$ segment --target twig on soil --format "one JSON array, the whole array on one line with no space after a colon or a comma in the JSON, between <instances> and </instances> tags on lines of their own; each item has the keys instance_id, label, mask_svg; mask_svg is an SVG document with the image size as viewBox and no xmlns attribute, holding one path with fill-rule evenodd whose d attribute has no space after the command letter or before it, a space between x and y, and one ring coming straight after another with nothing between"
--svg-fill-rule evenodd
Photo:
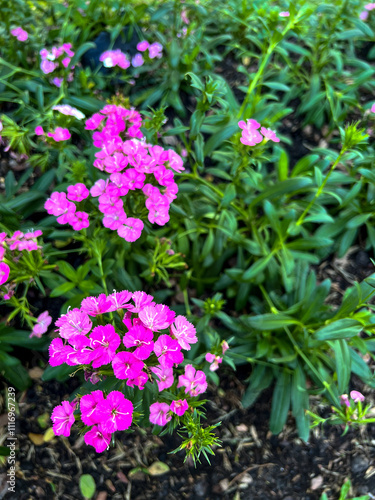
<instances>
[{"instance_id":1,"label":"twig on soil","mask_svg":"<svg viewBox=\"0 0 375 500\"><path fill-rule=\"evenodd\" d=\"M247 468L239 474L234 477L230 482L228 485L228 489L235 481L237 481L243 477L246 473L252 470L262 468L268 466L277 466L277 464L273 463L267 463L263 464L260 464L252 466L251 466Z\"/></svg>"}]
</instances>

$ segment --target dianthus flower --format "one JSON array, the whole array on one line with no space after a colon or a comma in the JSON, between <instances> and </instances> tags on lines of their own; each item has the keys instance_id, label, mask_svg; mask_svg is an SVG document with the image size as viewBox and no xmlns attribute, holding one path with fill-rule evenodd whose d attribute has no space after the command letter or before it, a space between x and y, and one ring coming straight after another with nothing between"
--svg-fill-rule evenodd
<instances>
[{"instance_id":1,"label":"dianthus flower","mask_svg":"<svg viewBox=\"0 0 375 500\"><path fill-rule=\"evenodd\" d=\"M111 362L115 356L116 350L119 346L121 342L120 336L116 333L114 327L109 324L104 326L96 326L91 333L89 337L90 339L90 345L93 349L92 358L92 367L97 368Z\"/></svg>"},{"instance_id":2,"label":"dianthus flower","mask_svg":"<svg viewBox=\"0 0 375 500\"><path fill-rule=\"evenodd\" d=\"M43 313L39 315L37 319L37 323L34 326L30 335L30 337L36 336L36 337L40 338L43 334L47 332L48 328L52 321L52 319L48 311L44 311Z\"/></svg>"},{"instance_id":3,"label":"dianthus flower","mask_svg":"<svg viewBox=\"0 0 375 500\"><path fill-rule=\"evenodd\" d=\"M105 432L112 433L118 430L125 430L129 428L132 422L133 406L130 400L126 399L122 393L118 391L113 391L108 394L107 398L98 404L96 411L101 423L101 427Z\"/></svg>"},{"instance_id":4,"label":"dianthus flower","mask_svg":"<svg viewBox=\"0 0 375 500\"><path fill-rule=\"evenodd\" d=\"M70 200L79 202L85 199L89 196L89 191L86 186L82 183L76 183L78 184L68 186L67 191L68 192L67 197Z\"/></svg>"},{"instance_id":5,"label":"dianthus flower","mask_svg":"<svg viewBox=\"0 0 375 500\"><path fill-rule=\"evenodd\" d=\"M115 311L121 309L126 309L130 306L129 301L131 300L132 296L132 292L126 291L128 290L124 290L120 292L118 292L114 291L111 295L108 296L108 300L111 302L111 308L107 311Z\"/></svg>"},{"instance_id":6,"label":"dianthus flower","mask_svg":"<svg viewBox=\"0 0 375 500\"><path fill-rule=\"evenodd\" d=\"M97 453L101 453L108 448L111 441L112 434L103 430L100 426L95 425L92 429L87 432L84 436L85 443L94 447Z\"/></svg>"},{"instance_id":7,"label":"dianthus flower","mask_svg":"<svg viewBox=\"0 0 375 500\"><path fill-rule=\"evenodd\" d=\"M185 393L189 393L191 397L192 396L196 396L206 391L207 387L206 377L203 371L196 371L194 367L190 364L185 366L185 374L179 376L177 388L181 387L185 387Z\"/></svg>"},{"instance_id":8,"label":"dianthus flower","mask_svg":"<svg viewBox=\"0 0 375 500\"><path fill-rule=\"evenodd\" d=\"M97 297L88 297L84 299L81 304L81 310L85 312L91 316L97 316L98 314L102 314L109 311L111 308L111 303L108 299L105 294L101 294Z\"/></svg>"},{"instance_id":9,"label":"dianthus flower","mask_svg":"<svg viewBox=\"0 0 375 500\"><path fill-rule=\"evenodd\" d=\"M353 390L353 391L350 392L350 396L353 400L355 403L362 402L366 399L365 398L363 394L358 391Z\"/></svg>"},{"instance_id":10,"label":"dianthus flower","mask_svg":"<svg viewBox=\"0 0 375 500\"><path fill-rule=\"evenodd\" d=\"M58 366L62 364L67 362L68 355L71 351L71 347L64 344L61 338L56 338L52 340L52 341L49 347L49 364L52 366Z\"/></svg>"},{"instance_id":11,"label":"dianthus flower","mask_svg":"<svg viewBox=\"0 0 375 500\"><path fill-rule=\"evenodd\" d=\"M129 311L132 312L137 313L144 308L149 305L153 305L153 300L154 300L153 296L149 295L144 292L140 291L139 291L132 293L132 299L134 303L134 305L130 304L128 308Z\"/></svg>"},{"instance_id":12,"label":"dianthus flower","mask_svg":"<svg viewBox=\"0 0 375 500\"><path fill-rule=\"evenodd\" d=\"M174 413L179 416L181 416L185 413L189 406L186 400L187 399L183 400L179 399L181 400L172 401L171 405L170 406L170 410Z\"/></svg>"},{"instance_id":13,"label":"dianthus flower","mask_svg":"<svg viewBox=\"0 0 375 500\"><path fill-rule=\"evenodd\" d=\"M152 43L154 44L149 45L148 50L148 52L150 59L156 58L160 58L162 57L162 53L163 47L160 43L156 42Z\"/></svg>"},{"instance_id":14,"label":"dianthus flower","mask_svg":"<svg viewBox=\"0 0 375 500\"><path fill-rule=\"evenodd\" d=\"M59 335L63 338L69 339L74 336L79 335L85 335L90 332L92 327L92 323L87 313L79 309L73 309L58 319L55 324L58 328Z\"/></svg>"},{"instance_id":15,"label":"dianthus flower","mask_svg":"<svg viewBox=\"0 0 375 500\"><path fill-rule=\"evenodd\" d=\"M18 27L11 30L11 34L18 39L18 40L23 42L27 40L28 38L28 33L20 27Z\"/></svg>"},{"instance_id":16,"label":"dianthus flower","mask_svg":"<svg viewBox=\"0 0 375 500\"><path fill-rule=\"evenodd\" d=\"M55 407L52 413L51 418L53 422L53 431L55 435L62 435L68 437L70 434L70 430L75 421L74 413L75 405L76 404L72 405L69 401L63 401L61 405Z\"/></svg>"},{"instance_id":17,"label":"dianthus flower","mask_svg":"<svg viewBox=\"0 0 375 500\"><path fill-rule=\"evenodd\" d=\"M136 47L139 52L143 52L147 50L150 45L148 41L144 40L140 42L139 42Z\"/></svg>"},{"instance_id":18,"label":"dianthus flower","mask_svg":"<svg viewBox=\"0 0 375 500\"><path fill-rule=\"evenodd\" d=\"M123 343L126 348L137 347L133 353L134 356L140 360L144 360L148 358L153 350L154 345L153 338L153 331L141 325L135 325L126 333L123 339Z\"/></svg>"},{"instance_id":19,"label":"dianthus flower","mask_svg":"<svg viewBox=\"0 0 375 500\"><path fill-rule=\"evenodd\" d=\"M154 332L158 332L159 331L167 328L171 324L175 317L175 313L166 306L158 304L154 305L150 305L145 307L139 312L138 317L142 322L144 326Z\"/></svg>"},{"instance_id":20,"label":"dianthus flower","mask_svg":"<svg viewBox=\"0 0 375 500\"><path fill-rule=\"evenodd\" d=\"M157 339L154 344L154 351L157 357L160 364L169 367L182 362L184 358L183 354L181 352L181 348L177 341L173 339L168 335L163 334Z\"/></svg>"},{"instance_id":21,"label":"dianthus flower","mask_svg":"<svg viewBox=\"0 0 375 500\"><path fill-rule=\"evenodd\" d=\"M104 396L102 390L96 390L84 396L80 399L80 403L81 417L82 421L87 425L93 425L101 422L97 412L97 407L100 402L104 401Z\"/></svg>"},{"instance_id":22,"label":"dianthus flower","mask_svg":"<svg viewBox=\"0 0 375 500\"><path fill-rule=\"evenodd\" d=\"M10 267L6 263L2 262L0 262L0 285L2 285L8 280L10 271Z\"/></svg>"},{"instance_id":23,"label":"dianthus flower","mask_svg":"<svg viewBox=\"0 0 375 500\"><path fill-rule=\"evenodd\" d=\"M140 236L144 226L144 223L140 219L128 217L123 225L118 228L117 231L118 235L124 239L129 242L133 242L137 240Z\"/></svg>"},{"instance_id":24,"label":"dianthus flower","mask_svg":"<svg viewBox=\"0 0 375 500\"><path fill-rule=\"evenodd\" d=\"M45 133L42 127L41 126L37 126L35 129L35 134L38 136L44 135Z\"/></svg>"},{"instance_id":25,"label":"dianthus flower","mask_svg":"<svg viewBox=\"0 0 375 500\"><path fill-rule=\"evenodd\" d=\"M67 140L71 138L71 135L68 129L60 127L56 127L55 131L53 132L48 132L47 136L52 138L57 142L59 142Z\"/></svg>"},{"instance_id":26,"label":"dianthus flower","mask_svg":"<svg viewBox=\"0 0 375 500\"><path fill-rule=\"evenodd\" d=\"M173 369L172 367L168 367L161 365L155 367L151 367L150 370L157 376L159 380L156 381L160 392L163 390L168 388L172 386L174 382Z\"/></svg>"},{"instance_id":27,"label":"dianthus flower","mask_svg":"<svg viewBox=\"0 0 375 500\"><path fill-rule=\"evenodd\" d=\"M144 60L141 54L136 54L132 59L131 63L134 68L139 67L143 65L144 64Z\"/></svg>"},{"instance_id":28,"label":"dianthus flower","mask_svg":"<svg viewBox=\"0 0 375 500\"><path fill-rule=\"evenodd\" d=\"M238 126L242 129L242 133L240 141L245 145L254 146L259 143L261 143L263 139L262 136L257 129L260 129L260 124L256 121L252 119L248 119L246 122L242 121L238 122Z\"/></svg>"},{"instance_id":29,"label":"dianthus flower","mask_svg":"<svg viewBox=\"0 0 375 500\"><path fill-rule=\"evenodd\" d=\"M120 352L116 354L112 361L112 365L116 378L121 380L130 379L135 379L143 369L144 363L136 357L133 353L125 351L126 352Z\"/></svg>"},{"instance_id":30,"label":"dianthus flower","mask_svg":"<svg viewBox=\"0 0 375 500\"><path fill-rule=\"evenodd\" d=\"M283 11L279 13L279 16L282 17L289 17L290 15L289 11Z\"/></svg>"},{"instance_id":31,"label":"dianthus flower","mask_svg":"<svg viewBox=\"0 0 375 500\"><path fill-rule=\"evenodd\" d=\"M198 340L196 336L196 329L184 316L178 315L171 326L171 332L178 342L181 347L186 350L191 350L190 344L195 344Z\"/></svg>"},{"instance_id":32,"label":"dianthus flower","mask_svg":"<svg viewBox=\"0 0 375 500\"><path fill-rule=\"evenodd\" d=\"M268 128L262 127L260 131L266 140L266 141L270 140L277 143L281 141L280 140L276 135L275 131L272 130Z\"/></svg>"},{"instance_id":33,"label":"dianthus flower","mask_svg":"<svg viewBox=\"0 0 375 500\"><path fill-rule=\"evenodd\" d=\"M215 371L219 368L219 364L222 363L222 359L221 357L211 353L207 353L205 357L206 361L210 363L210 368L209 366L210 371Z\"/></svg>"},{"instance_id":34,"label":"dianthus flower","mask_svg":"<svg viewBox=\"0 0 375 500\"><path fill-rule=\"evenodd\" d=\"M150 422L156 425L163 426L172 419L172 417L169 413L170 409L170 406L166 403L162 403L156 402L150 406Z\"/></svg>"}]
</instances>

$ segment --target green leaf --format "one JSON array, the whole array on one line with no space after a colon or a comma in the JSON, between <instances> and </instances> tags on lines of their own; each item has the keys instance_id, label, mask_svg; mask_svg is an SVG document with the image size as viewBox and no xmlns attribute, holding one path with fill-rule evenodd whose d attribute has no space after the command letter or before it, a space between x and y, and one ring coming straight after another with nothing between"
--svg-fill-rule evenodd
<instances>
[{"instance_id":1,"label":"green leaf","mask_svg":"<svg viewBox=\"0 0 375 500\"><path fill-rule=\"evenodd\" d=\"M94 495L96 491L96 485L93 477L89 474L85 474L80 477L79 485L80 489L80 490L82 494L85 499L91 499Z\"/></svg>"},{"instance_id":2,"label":"green leaf","mask_svg":"<svg viewBox=\"0 0 375 500\"><path fill-rule=\"evenodd\" d=\"M256 316L241 316L240 319L246 326L262 331L279 329L291 325L295 324L299 324L299 321L292 317L281 313L276 314L269 313Z\"/></svg>"},{"instance_id":3,"label":"green leaf","mask_svg":"<svg viewBox=\"0 0 375 500\"><path fill-rule=\"evenodd\" d=\"M299 436L302 439L306 442L308 441L310 430L310 419L305 410L309 408L309 398L306 386L306 376L300 364L298 364L293 374L292 381L291 395L292 413L295 418Z\"/></svg>"},{"instance_id":4,"label":"green leaf","mask_svg":"<svg viewBox=\"0 0 375 500\"><path fill-rule=\"evenodd\" d=\"M280 157L277 165L278 173L278 178L279 182L286 180L288 177L288 171L289 159L288 155L285 150L281 150Z\"/></svg>"},{"instance_id":5,"label":"green leaf","mask_svg":"<svg viewBox=\"0 0 375 500\"><path fill-rule=\"evenodd\" d=\"M333 322L317 330L313 335L314 339L323 341L341 339L349 338L359 334L362 330L362 326L360 322L356 320L348 318L344 318Z\"/></svg>"},{"instance_id":6,"label":"green leaf","mask_svg":"<svg viewBox=\"0 0 375 500\"><path fill-rule=\"evenodd\" d=\"M265 257L261 257L263 258L259 259L243 273L242 277L242 281L246 282L250 281L256 276L264 270L267 266L269 262L272 258L273 257L272 253L270 253Z\"/></svg>"},{"instance_id":7,"label":"green leaf","mask_svg":"<svg viewBox=\"0 0 375 500\"><path fill-rule=\"evenodd\" d=\"M291 376L284 371L277 375L277 380L272 399L272 403L270 421L270 429L273 434L279 434L285 424L290 406L291 390Z\"/></svg>"},{"instance_id":8,"label":"green leaf","mask_svg":"<svg viewBox=\"0 0 375 500\"><path fill-rule=\"evenodd\" d=\"M56 288L50 293L50 297L57 297L65 294L74 288L75 288L76 285L73 283L69 282L65 282Z\"/></svg>"},{"instance_id":9,"label":"green leaf","mask_svg":"<svg viewBox=\"0 0 375 500\"><path fill-rule=\"evenodd\" d=\"M330 344L334 351L335 355L334 360L335 358L336 369L338 384L338 389L340 394L343 394L347 392L347 390L351 372L351 363L350 350L348 344L344 339L332 341Z\"/></svg>"},{"instance_id":10,"label":"green leaf","mask_svg":"<svg viewBox=\"0 0 375 500\"><path fill-rule=\"evenodd\" d=\"M251 374L249 381L249 385L244 394L242 400L242 405L246 408L250 407L254 403L261 393L261 392L269 387L274 377L271 369L263 365L256 365Z\"/></svg>"}]
</instances>

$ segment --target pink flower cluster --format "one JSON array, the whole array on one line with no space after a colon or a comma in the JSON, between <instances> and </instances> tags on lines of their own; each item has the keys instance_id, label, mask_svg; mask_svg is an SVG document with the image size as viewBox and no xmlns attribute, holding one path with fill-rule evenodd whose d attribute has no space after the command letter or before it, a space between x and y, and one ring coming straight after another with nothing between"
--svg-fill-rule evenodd
<instances>
[{"instance_id":1,"label":"pink flower cluster","mask_svg":"<svg viewBox=\"0 0 375 500\"><path fill-rule=\"evenodd\" d=\"M350 392L350 396L354 403L363 402L365 399L364 395L358 391L354 390ZM340 404L346 406L350 408L350 402L347 394L342 394L340 397Z\"/></svg>"},{"instance_id":2,"label":"pink flower cluster","mask_svg":"<svg viewBox=\"0 0 375 500\"><path fill-rule=\"evenodd\" d=\"M143 40L137 44L137 50L140 52L144 52L148 49L148 57L151 59L157 58L161 58L162 56L163 47L160 43L156 42L152 44L145 40Z\"/></svg>"},{"instance_id":3,"label":"pink flower cluster","mask_svg":"<svg viewBox=\"0 0 375 500\"><path fill-rule=\"evenodd\" d=\"M45 48L40 51L41 61L40 68L44 74L49 74L53 73L57 69L62 70L68 68L72 57L74 56L74 52L72 50L72 43L65 43L59 47L52 47L51 51L49 51ZM54 77L51 82L58 87L60 87L64 79L65 78L59 77ZM68 81L72 81L74 75L70 74L67 78Z\"/></svg>"},{"instance_id":4,"label":"pink flower cluster","mask_svg":"<svg viewBox=\"0 0 375 500\"><path fill-rule=\"evenodd\" d=\"M52 367L66 363L71 366L84 365L85 373L90 373L90 380L95 383L100 380L101 376L113 372L113 376L120 380L126 381L126 385L143 390L147 382L153 378L161 392L175 384L174 367L184 360L183 349L190 350L192 344L197 342L196 331L193 325L183 316L177 315L165 305L155 303L152 296L140 291L132 293L126 290L108 295L102 294L97 297L89 297L83 300L80 307L69 311L56 322L58 337L53 340L49 349L49 362ZM85 435L85 443L93 445L98 452L102 451L108 446L113 432L126 429L131 425L133 406L121 393L114 391L105 398L102 391L95 391L80 400L81 421L93 428ZM165 425L172 417L172 413L181 416L187 409L189 405L187 400L177 399L170 404L156 401L150 408L150 422L159 425ZM204 392L208 388L204 371L196 371L192 365L186 365L184 374L179 376L176 389L182 387L191 398ZM53 427L56 434L69 435L74 420L73 415L74 407L66 401L52 413ZM124 326L115 328L111 323L103 324L103 314L118 312Z\"/></svg>"},{"instance_id":5,"label":"pink flower cluster","mask_svg":"<svg viewBox=\"0 0 375 500\"><path fill-rule=\"evenodd\" d=\"M42 231L38 230L34 231L30 231L26 233L22 233L21 231L15 231L12 236L7 237L7 233L4 232L0 233L0 286L7 282L9 278L10 268L6 262L2 262L5 257L6 251L14 252L31 251L42 248L38 245L37 238L42 235ZM4 296L4 300L9 300L13 293L11 290L12 286L8 286L7 292ZM9 259L18 259L19 255L10 255Z\"/></svg>"},{"instance_id":6,"label":"pink flower cluster","mask_svg":"<svg viewBox=\"0 0 375 500\"><path fill-rule=\"evenodd\" d=\"M12 29L10 33L20 41L23 42L27 40L28 38L28 34L24 29L20 27L15 27L17 28Z\"/></svg>"},{"instance_id":7,"label":"pink flower cluster","mask_svg":"<svg viewBox=\"0 0 375 500\"><path fill-rule=\"evenodd\" d=\"M89 191L83 183L77 183L77 184L68 186L67 190L67 194L63 192L53 192L50 198L45 202L44 207L47 210L48 214L56 216L58 224L70 224L74 230L80 230L89 227L88 213L83 211L77 211L77 206L74 202L81 202L89 196Z\"/></svg>"},{"instance_id":8,"label":"pink flower cluster","mask_svg":"<svg viewBox=\"0 0 375 500\"><path fill-rule=\"evenodd\" d=\"M238 122L238 125L242 130L241 140L240 138L241 143L250 146L254 146L260 143L264 140L267 141L280 142L280 138L277 138L276 133L270 129L263 127L256 120L252 119L247 120ZM260 132L257 130L261 127Z\"/></svg>"},{"instance_id":9,"label":"pink flower cluster","mask_svg":"<svg viewBox=\"0 0 375 500\"><path fill-rule=\"evenodd\" d=\"M107 68L111 68L117 66L123 69L127 69L130 65L130 61L128 60L127 55L123 53L120 49L106 51L100 55L99 60L103 62L103 66Z\"/></svg>"},{"instance_id":10,"label":"pink flower cluster","mask_svg":"<svg viewBox=\"0 0 375 500\"><path fill-rule=\"evenodd\" d=\"M128 242L133 242L139 238L145 223L139 218L128 216L125 211L123 197L127 196L133 202L141 197L141 202L145 198L145 206L148 212L148 220L161 226L169 222L169 206L177 196L178 187L174 180L173 170L177 172L184 170L182 158L172 150L164 150L161 146L147 144L142 140L143 136L140 130L142 123L141 115L133 109L129 110L117 105L108 105L86 121L86 130L96 130L93 134L94 145L101 150L95 154L94 166L104 173L109 174L109 179L99 179L90 190L91 197L98 198L98 207L103 216L102 222L105 227L115 231ZM57 216L60 224L70 223L76 229L70 221L75 208L67 199L65 193L54 192L44 206L49 213ZM88 226L88 218L85 213L83 228Z\"/></svg>"}]
</instances>

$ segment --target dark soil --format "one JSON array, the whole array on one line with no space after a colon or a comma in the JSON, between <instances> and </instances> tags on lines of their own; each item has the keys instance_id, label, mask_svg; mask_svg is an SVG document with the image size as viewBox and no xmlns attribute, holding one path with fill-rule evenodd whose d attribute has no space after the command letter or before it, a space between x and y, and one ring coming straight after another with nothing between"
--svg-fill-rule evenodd
<instances>
[{"instance_id":1,"label":"dark soil","mask_svg":"<svg viewBox=\"0 0 375 500\"><path fill-rule=\"evenodd\" d=\"M183 462L183 454L172 455L168 453L180 445L178 436L157 437L138 429L129 434L117 433L116 446L99 455L74 432L70 438L55 438L46 444L38 442L50 425L49 417L51 409L75 389L77 383L40 382L38 370L34 370L35 386L22 395L16 431L18 441L17 460L16 494L7 493L5 469L0 475L0 499L11 500L49 499L76 500L82 498L79 489L79 479L82 474L91 474L95 480L97 491L96 500L116 499L141 500L147 499L180 500L253 499L318 500L324 490L331 500L338 499L340 486L349 476L353 485L353 495L375 492L375 442L372 437L375 426L368 426L366 430L353 430L343 437L339 428L328 427L321 431L315 431L308 444L301 442L294 430L294 423L291 418L280 436L272 436L268 430L271 394L267 394L250 409L240 409L239 397L245 388L232 372L222 373L223 387L216 390L211 387L208 395L207 422L223 421L218 431L223 446L217 449L210 466L204 463L196 468L191 464ZM156 460L169 465L170 471L157 477L144 472ZM6 415L1 415L0 426L6 424ZM45 416L45 425L40 419Z\"/></svg>"}]
</instances>

